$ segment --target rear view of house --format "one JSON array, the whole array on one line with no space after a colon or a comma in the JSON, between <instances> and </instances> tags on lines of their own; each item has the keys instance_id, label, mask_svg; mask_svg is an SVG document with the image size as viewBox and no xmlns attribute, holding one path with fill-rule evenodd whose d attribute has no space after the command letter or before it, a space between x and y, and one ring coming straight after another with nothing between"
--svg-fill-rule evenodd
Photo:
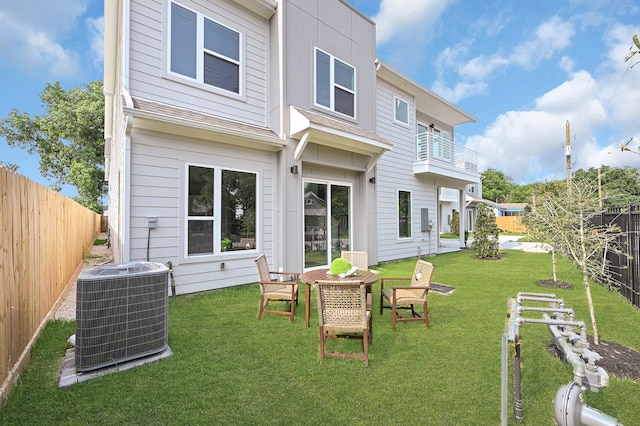
<instances>
[{"instance_id":1,"label":"rear view of house","mask_svg":"<svg viewBox=\"0 0 640 426\"><path fill-rule=\"evenodd\" d=\"M300 271L329 264L343 250L366 250L371 264L416 255L417 251L437 248L439 215L439 187L455 188L462 203L466 185L479 182L477 155L454 143L454 126L476 119L376 59L375 23L343 0L165 0L153 3L140 0L105 1L105 150L109 191L109 220L116 262L140 261L172 262L180 294L255 282L254 257L265 252L272 267Z\"/></svg>"}]
</instances>

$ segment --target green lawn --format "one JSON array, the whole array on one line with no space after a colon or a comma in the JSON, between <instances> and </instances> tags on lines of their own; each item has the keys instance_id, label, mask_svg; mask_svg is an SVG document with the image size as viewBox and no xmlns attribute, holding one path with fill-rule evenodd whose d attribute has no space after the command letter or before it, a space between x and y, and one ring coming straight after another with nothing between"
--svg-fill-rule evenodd
<instances>
[{"instance_id":1,"label":"green lawn","mask_svg":"<svg viewBox=\"0 0 640 426\"><path fill-rule=\"evenodd\" d=\"M523 292L554 292L536 285L537 280L551 278L551 255L508 250L500 261L479 261L470 250L428 258L435 266L434 281L456 287L452 295L445 296L431 292L429 298L431 328L419 323L401 323L393 333L389 311L378 315L379 297L374 297L374 335L368 368L359 360L329 359L319 363L317 317L314 295L310 329L304 328L304 285L294 323L281 316L265 315L261 321L256 320L259 292L255 284L218 291L170 298L169 343L174 355L161 361L58 389L57 377L68 337L75 332L75 322L50 321L33 351L31 362L0 414L1 425L66 425L107 424L112 425L279 424L388 425L399 424L458 425L500 425L500 351L508 298ZM527 324L522 326L523 425L554 425L553 399L558 388L572 379L572 367L549 355L547 347L551 339L545 325ZM640 312L618 295L596 285L592 287L601 339L640 349ZM630 426L640 420L640 381L611 377L610 385L599 393L585 392L586 403ZM590 324L580 273L561 258L558 278L573 284L574 289L554 291L576 314L576 318ZM376 266L383 276L409 276L415 263L415 259ZM343 349L360 350L360 341L342 340ZM509 425L514 423L509 385ZM379 283L374 286L374 296L379 295Z\"/></svg>"}]
</instances>

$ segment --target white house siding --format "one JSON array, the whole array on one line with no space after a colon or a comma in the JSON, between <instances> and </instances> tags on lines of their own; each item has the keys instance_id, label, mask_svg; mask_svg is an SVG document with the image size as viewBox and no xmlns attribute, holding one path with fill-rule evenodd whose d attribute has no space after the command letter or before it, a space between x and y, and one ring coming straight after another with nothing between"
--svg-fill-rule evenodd
<instances>
[{"instance_id":1,"label":"white house siding","mask_svg":"<svg viewBox=\"0 0 640 426\"><path fill-rule=\"evenodd\" d=\"M147 259L147 244L149 233L147 226L147 216L157 216L157 228L151 230L149 242L149 261L163 263L169 261L173 264L178 294L195 292L255 282L256 276L253 260L259 252L265 252L270 260L273 252L274 196L275 154L243 148L217 142L171 136L144 130L134 129L132 136L130 192L131 205L130 236L130 261L143 261ZM258 233L256 250L232 252L191 258L185 256L185 210L185 168L187 163L252 171L258 172ZM221 269L222 261L226 266Z\"/></svg>"},{"instance_id":2,"label":"white house siding","mask_svg":"<svg viewBox=\"0 0 640 426\"><path fill-rule=\"evenodd\" d=\"M169 10L169 0L152 2L131 1L130 61L130 92L132 96L142 98L219 116L225 118L259 126L267 126L266 102L267 92L266 88L268 40L268 22L246 10L228 2L220 2L181 0L177 2L182 6L194 10L241 33L243 42L244 71L243 92L240 96L226 92L167 73L165 60L168 56L167 46Z\"/></svg>"},{"instance_id":3,"label":"white house siding","mask_svg":"<svg viewBox=\"0 0 640 426\"><path fill-rule=\"evenodd\" d=\"M415 160L415 107L412 96L378 79L376 90L377 133L390 141L393 145L393 149L385 154L376 167L377 231L378 245L377 249L379 262L417 256L420 251L423 255L436 250L436 215L437 201L434 179L414 176L411 163ZM398 190L411 191L412 238L398 239ZM394 121L394 95L409 102L409 126ZM421 232L421 208L429 208L429 219L433 221L434 227L432 232Z\"/></svg>"}]
</instances>

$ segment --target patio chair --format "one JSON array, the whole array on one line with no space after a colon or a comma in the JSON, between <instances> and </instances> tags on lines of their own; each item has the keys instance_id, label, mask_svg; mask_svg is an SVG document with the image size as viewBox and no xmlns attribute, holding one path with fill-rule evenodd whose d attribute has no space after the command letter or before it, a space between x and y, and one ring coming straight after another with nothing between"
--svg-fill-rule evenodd
<instances>
[{"instance_id":1,"label":"patio chair","mask_svg":"<svg viewBox=\"0 0 640 426\"><path fill-rule=\"evenodd\" d=\"M362 359L367 367L369 362L368 347L372 339L372 328L371 313L366 307L366 287L363 281L330 281L316 280L318 302L320 341L320 361L327 357ZM343 337L357 338L363 340L363 354L329 352L325 352L325 339L330 338L345 338Z\"/></svg>"},{"instance_id":2,"label":"patio chair","mask_svg":"<svg viewBox=\"0 0 640 426\"><path fill-rule=\"evenodd\" d=\"M341 258L348 260L352 266L354 266L362 270L369 270L368 257L368 253L365 251L341 251Z\"/></svg>"},{"instance_id":3,"label":"patio chair","mask_svg":"<svg viewBox=\"0 0 640 426\"><path fill-rule=\"evenodd\" d=\"M278 272L270 271L265 254L261 254L254 261L256 265L260 290L260 304L258 316L259 321L263 313L281 315L288 315L292 323L294 320L295 306L298 302L298 286L300 274L296 272ZM289 311L266 310L267 306L271 301L289 302L291 306Z\"/></svg>"},{"instance_id":4,"label":"patio chair","mask_svg":"<svg viewBox=\"0 0 640 426\"><path fill-rule=\"evenodd\" d=\"M408 278L381 278L380 314L382 315L385 308L392 310L392 329L396 330L396 322L423 321L428 329L430 327L428 307L428 291L434 267L431 263L418 259L412 277ZM385 289L385 283L404 283L409 285L399 285L393 286L389 289ZM423 311L421 315L414 309L414 305L423 305ZM401 316L399 310L410 310L411 316Z\"/></svg>"}]
</instances>

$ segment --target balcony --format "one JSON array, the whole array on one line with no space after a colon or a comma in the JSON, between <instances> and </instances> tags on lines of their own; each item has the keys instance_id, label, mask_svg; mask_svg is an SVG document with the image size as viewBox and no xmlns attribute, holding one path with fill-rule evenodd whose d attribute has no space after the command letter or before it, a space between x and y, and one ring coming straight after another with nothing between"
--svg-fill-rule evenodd
<instances>
[{"instance_id":1,"label":"balcony","mask_svg":"<svg viewBox=\"0 0 640 426\"><path fill-rule=\"evenodd\" d=\"M470 183L479 182L478 165L478 157L476 152L456 144L449 139L444 138L440 135L435 135L429 132L421 133L416 136L416 160L413 164L413 170L414 174L420 174L424 173L435 174Z\"/></svg>"}]
</instances>

